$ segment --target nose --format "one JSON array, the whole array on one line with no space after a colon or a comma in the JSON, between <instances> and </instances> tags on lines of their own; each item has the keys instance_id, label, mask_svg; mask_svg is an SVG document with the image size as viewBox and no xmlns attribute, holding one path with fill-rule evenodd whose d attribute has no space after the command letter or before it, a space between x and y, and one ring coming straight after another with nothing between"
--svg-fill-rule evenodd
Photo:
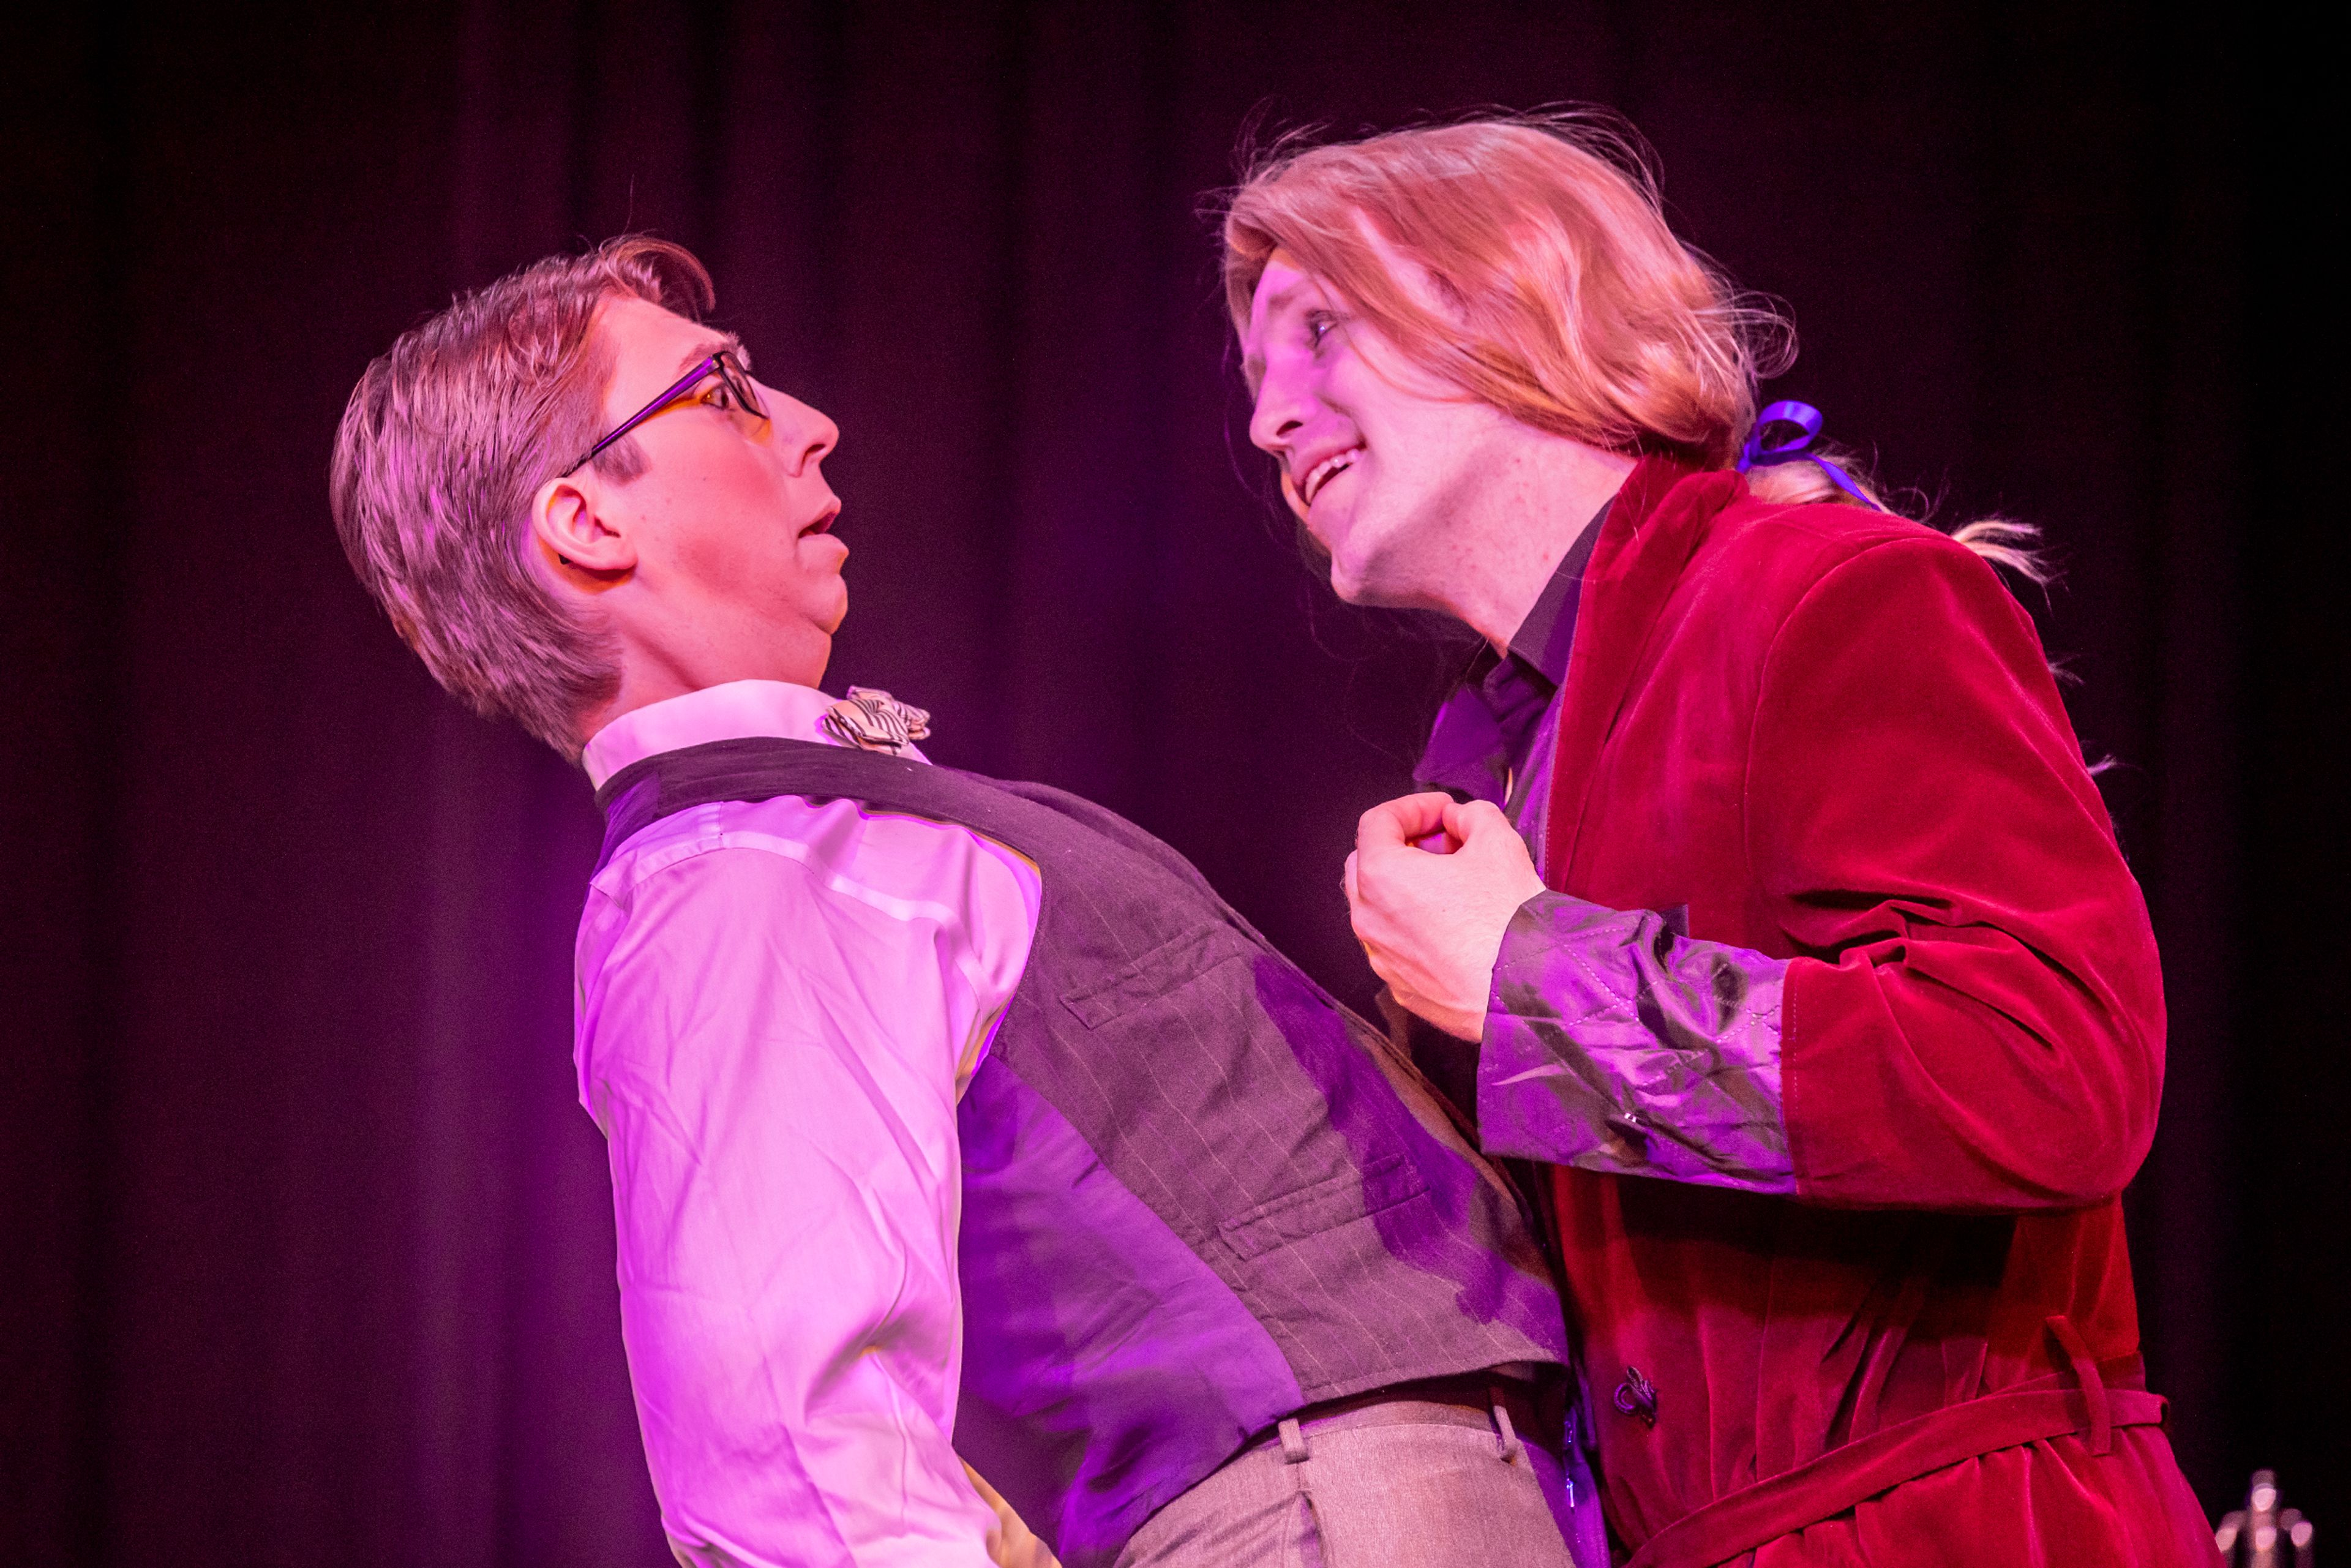
<instances>
[{"instance_id":1,"label":"nose","mask_svg":"<svg viewBox=\"0 0 2351 1568\"><path fill-rule=\"evenodd\" d=\"M830 417L807 403L763 386L762 392L770 409L778 448L795 476L804 474L839 445L839 427Z\"/></svg>"},{"instance_id":2,"label":"nose","mask_svg":"<svg viewBox=\"0 0 2351 1568\"><path fill-rule=\"evenodd\" d=\"M1259 384L1249 434L1254 445L1278 457L1284 455L1310 410L1307 396L1295 377L1278 366L1269 366Z\"/></svg>"}]
</instances>

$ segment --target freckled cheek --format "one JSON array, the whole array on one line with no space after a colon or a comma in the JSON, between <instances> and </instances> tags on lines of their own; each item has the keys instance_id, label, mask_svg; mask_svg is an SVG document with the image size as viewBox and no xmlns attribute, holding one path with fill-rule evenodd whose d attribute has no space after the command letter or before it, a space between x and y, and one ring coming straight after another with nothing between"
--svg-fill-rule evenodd
<instances>
[{"instance_id":1,"label":"freckled cheek","mask_svg":"<svg viewBox=\"0 0 2351 1568\"><path fill-rule=\"evenodd\" d=\"M715 529L697 533L682 554L682 563L689 576L702 584L722 588L731 581L741 581L745 553L739 539L729 531Z\"/></svg>"},{"instance_id":2,"label":"freckled cheek","mask_svg":"<svg viewBox=\"0 0 2351 1568\"><path fill-rule=\"evenodd\" d=\"M758 498L726 485L710 485L686 499L696 517L697 525L684 530L676 555L681 570L696 581L723 591L773 570L776 528L772 520L772 506L758 505Z\"/></svg>"}]
</instances>

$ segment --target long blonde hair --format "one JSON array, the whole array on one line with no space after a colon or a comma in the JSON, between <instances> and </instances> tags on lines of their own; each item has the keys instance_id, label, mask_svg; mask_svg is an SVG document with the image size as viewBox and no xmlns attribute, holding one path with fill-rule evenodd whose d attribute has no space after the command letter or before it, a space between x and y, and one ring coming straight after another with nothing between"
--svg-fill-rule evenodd
<instances>
[{"instance_id":1,"label":"long blonde hair","mask_svg":"<svg viewBox=\"0 0 2351 1568\"><path fill-rule=\"evenodd\" d=\"M1671 232L1644 151L1629 129L1601 112L1572 111L1474 119L1320 145L1287 138L1257 160L1225 203L1223 221L1225 299L1237 331L1245 328L1259 279L1277 249L1333 290L1408 357L1470 395L1531 426L1614 452L1667 454L1707 469L1735 464L1755 423L1758 382L1784 371L1795 356L1794 329L1773 301L1737 290L1717 267ZM2047 580L2030 525L1987 517L1953 531L1961 543L2036 581ZM1767 501L1856 503L1814 461L1753 467L1748 485ZM1849 453L1823 448L1871 505L1886 504Z\"/></svg>"}]
</instances>

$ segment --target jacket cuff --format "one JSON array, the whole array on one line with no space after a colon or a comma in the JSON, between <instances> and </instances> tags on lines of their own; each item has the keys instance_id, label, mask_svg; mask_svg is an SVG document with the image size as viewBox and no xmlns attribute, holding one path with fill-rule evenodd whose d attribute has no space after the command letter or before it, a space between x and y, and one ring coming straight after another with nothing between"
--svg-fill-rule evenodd
<instances>
[{"instance_id":1,"label":"jacket cuff","mask_svg":"<svg viewBox=\"0 0 2351 1568\"><path fill-rule=\"evenodd\" d=\"M1585 1169L1785 1195L1796 1191L1782 1095L1782 999L1788 964L1761 954L1679 936L1658 913L1612 910L1547 891L1522 904L1507 928L1494 973L1478 1067L1477 1098L1481 1144L1489 1154L1546 1160Z\"/></svg>"}]
</instances>

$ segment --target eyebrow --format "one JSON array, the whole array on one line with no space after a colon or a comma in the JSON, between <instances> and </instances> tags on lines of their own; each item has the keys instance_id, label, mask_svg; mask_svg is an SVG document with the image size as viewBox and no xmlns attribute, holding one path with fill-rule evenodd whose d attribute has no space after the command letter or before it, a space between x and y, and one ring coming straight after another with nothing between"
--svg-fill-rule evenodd
<instances>
[{"instance_id":1,"label":"eyebrow","mask_svg":"<svg viewBox=\"0 0 2351 1568\"><path fill-rule=\"evenodd\" d=\"M749 353L738 334L725 331L687 352L677 363L676 373L681 376L695 365L717 352L731 352L747 371L750 366Z\"/></svg>"}]
</instances>

